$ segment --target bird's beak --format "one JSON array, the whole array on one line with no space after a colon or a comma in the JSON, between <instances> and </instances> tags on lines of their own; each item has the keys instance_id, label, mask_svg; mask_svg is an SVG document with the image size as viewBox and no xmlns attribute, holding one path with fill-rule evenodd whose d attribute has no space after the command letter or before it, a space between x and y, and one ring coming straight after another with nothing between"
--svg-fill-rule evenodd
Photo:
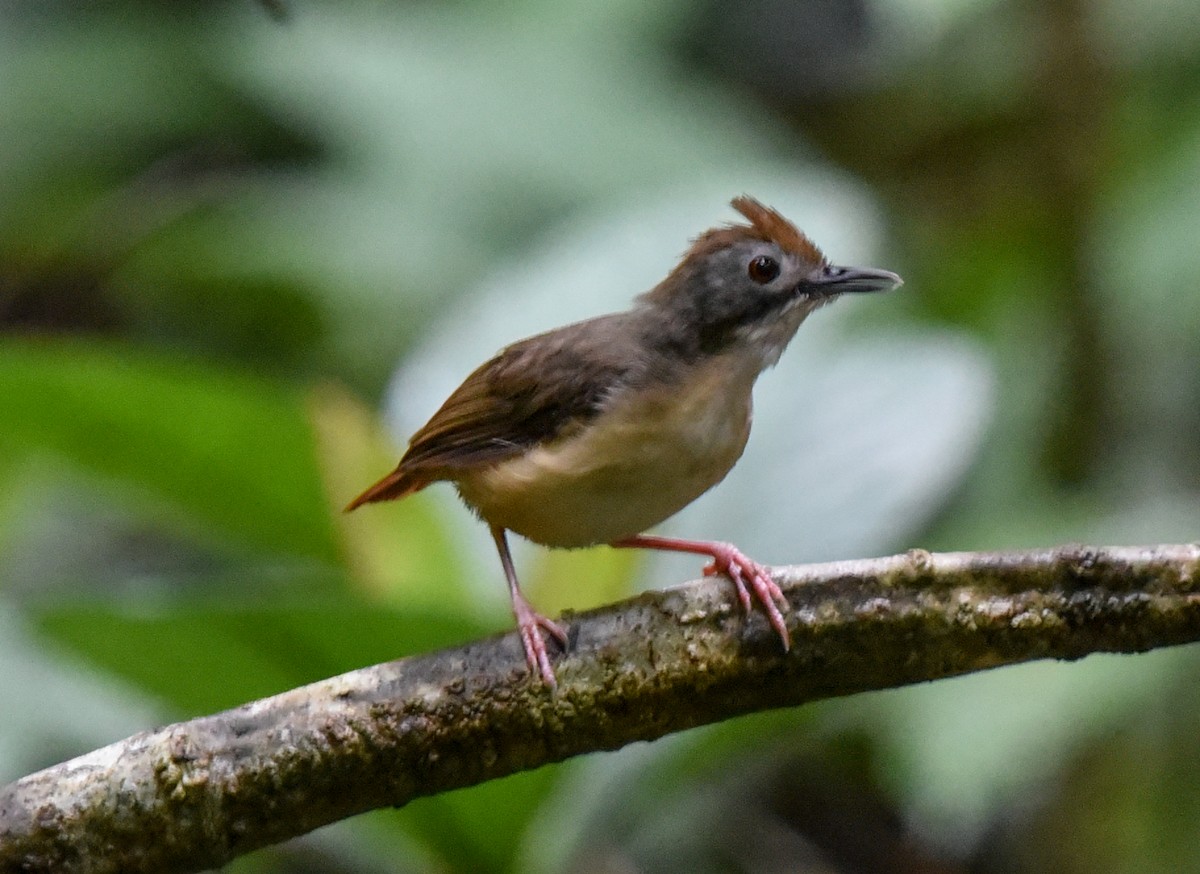
<instances>
[{"instance_id":1,"label":"bird's beak","mask_svg":"<svg viewBox=\"0 0 1200 874\"><path fill-rule=\"evenodd\" d=\"M823 294L833 295L845 293L879 292L893 289L903 284L901 277L894 273L883 269L850 267L827 266L814 275L811 281L816 290Z\"/></svg>"}]
</instances>

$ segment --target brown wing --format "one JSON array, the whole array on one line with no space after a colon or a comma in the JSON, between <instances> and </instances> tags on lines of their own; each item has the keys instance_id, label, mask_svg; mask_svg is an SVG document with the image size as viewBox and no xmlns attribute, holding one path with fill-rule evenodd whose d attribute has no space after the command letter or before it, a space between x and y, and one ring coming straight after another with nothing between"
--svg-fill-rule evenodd
<instances>
[{"instance_id":1,"label":"brown wing","mask_svg":"<svg viewBox=\"0 0 1200 874\"><path fill-rule=\"evenodd\" d=\"M403 497L435 481L454 478L456 472L510 458L539 443L548 441L594 416L614 389L627 383L638 361L618 338L628 336L616 322L627 319L629 314L615 314L563 327L513 344L474 371L415 435L396 469L350 503L348 510L366 503Z\"/></svg>"}]
</instances>

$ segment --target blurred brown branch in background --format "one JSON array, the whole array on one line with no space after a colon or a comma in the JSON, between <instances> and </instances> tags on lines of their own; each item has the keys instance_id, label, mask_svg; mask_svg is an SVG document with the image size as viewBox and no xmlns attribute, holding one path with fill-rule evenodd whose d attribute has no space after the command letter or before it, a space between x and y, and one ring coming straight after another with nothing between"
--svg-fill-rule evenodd
<instances>
[{"instance_id":1,"label":"blurred brown branch in background","mask_svg":"<svg viewBox=\"0 0 1200 874\"><path fill-rule=\"evenodd\" d=\"M0 871L191 872L221 865L234 857L360 812L478 783L590 751L607 750L744 713L955 675L1039 658L1075 659L1094 652L1137 652L1200 639L1200 544L1123 548L1066 547L1032 552L932 554L916 550L895 557L783 568L777 572L791 605L792 652L784 654L762 616L743 617L726 581L714 577L578 615L568 615L571 651L557 661L558 690L553 694L528 674L514 633L359 670L211 716L148 731L0 788Z\"/></svg>"}]
</instances>

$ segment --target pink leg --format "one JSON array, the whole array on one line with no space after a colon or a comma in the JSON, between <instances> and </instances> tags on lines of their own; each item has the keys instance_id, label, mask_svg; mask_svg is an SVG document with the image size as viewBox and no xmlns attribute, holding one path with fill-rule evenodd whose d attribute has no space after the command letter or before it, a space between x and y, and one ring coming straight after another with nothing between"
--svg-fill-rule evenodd
<instances>
[{"instance_id":1,"label":"pink leg","mask_svg":"<svg viewBox=\"0 0 1200 874\"><path fill-rule=\"evenodd\" d=\"M521 591L509 549L504 529L493 526L490 530L497 546L508 584L513 610L530 670L540 674L544 682L552 688L556 687L556 679L550 663L542 631L549 634L565 647L567 642L566 632L557 624L536 612L526 599Z\"/></svg>"},{"instance_id":2,"label":"pink leg","mask_svg":"<svg viewBox=\"0 0 1200 874\"><path fill-rule=\"evenodd\" d=\"M788 604L781 590L772 578L766 567L753 561L731 544L643 535L638 535L612 543L613 547L650 549L681 552L709 556L713 561L703 570L707 576L722 572L732 580L743 608L748 612L752 605L751 591L766 614L770 623L780 636L786 652L790 647L790 636L781 609L786 609Z\"/></svg>"}]
</instances>

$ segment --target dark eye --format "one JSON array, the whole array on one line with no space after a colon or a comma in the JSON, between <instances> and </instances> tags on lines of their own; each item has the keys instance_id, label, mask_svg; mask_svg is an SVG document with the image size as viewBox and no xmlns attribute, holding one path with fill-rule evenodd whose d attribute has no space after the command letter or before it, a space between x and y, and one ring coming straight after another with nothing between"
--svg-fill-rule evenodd
<instances>
[{"instance_id":1,"label":"dark eye","mask_svg":"<svg viewBox=\"0 0 1200 874\"><path fill-rule=\"evenodd\" d=\"M747 268L748 275L754 282L764 285L770 282L780 274L780 265L775 259L765 255L759 255L750 261Z\"/></svg>"}]
</instances>

